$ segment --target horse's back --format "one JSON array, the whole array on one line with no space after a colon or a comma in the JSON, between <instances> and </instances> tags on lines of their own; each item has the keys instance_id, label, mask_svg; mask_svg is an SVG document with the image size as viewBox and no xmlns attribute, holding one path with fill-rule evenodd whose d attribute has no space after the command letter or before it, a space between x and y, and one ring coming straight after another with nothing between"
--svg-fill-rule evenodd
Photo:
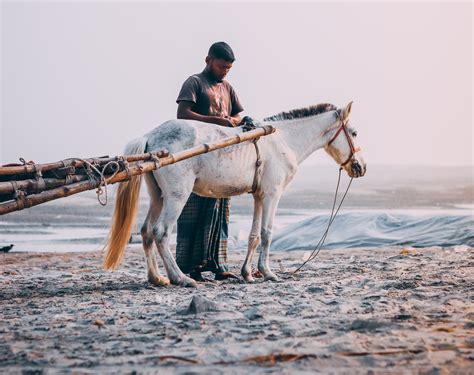
<instances>
[{"instance_id":1,"label":"horse's back","mask_svg":"<svg viewBox=\"0 0 474 375\"><path fill-rule=\"evenodd\" d=\"M228 196L237 195L250 191L255 171L256 152L252 142L245 142L181 161L156 172L155 175L160 185L167 185L171 180L184 182L189 179L193 180L195 193L206 196ZM241 132L241 129L229 128L197 121L187 120L170 120L155 128L146 135L148 139L146 152L166 149L173 153L194 147L201 144L214 142Z\"/></svg>"},{"instance_id":2,"label":"horse's back","mask_svg":"<svg viewBox=\"0 0 474 375\"><path fill-rule=\"evenodd\" d=\"M158 126L146 134L147 142L146 152L158 151L164 149L174 152L187 148L193 147L196 143L196 132L193 126L191 126L186 120L169 120Z\"/></svg>"},{"instance_id":3,"label":"horse's back","mask_svg":"<svg viewBox=\"0 0 474 375\"><path fill-rule=\"evenodd\" d=\"M147 152L156 151L163 149L167 149L171 152L181 151L201 144L210 142L236 134L236 130L232 128L227 128L216 125L193 120L173 119L175 120L169 120L158 126L146 134L147 140Z\"/></svg>"}]
</instances>

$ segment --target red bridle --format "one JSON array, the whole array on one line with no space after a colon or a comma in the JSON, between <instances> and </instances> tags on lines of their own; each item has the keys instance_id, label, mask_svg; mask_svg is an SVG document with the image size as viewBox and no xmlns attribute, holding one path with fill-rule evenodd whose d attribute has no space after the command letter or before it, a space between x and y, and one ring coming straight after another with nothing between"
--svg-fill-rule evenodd
<instances>
[{"instance_id":1,"label":"red bridle","mask_svg":"<svg viewBox=\"0 0 474 375\"><path fill-rule=\"evenodd\" d=\"M327 146L330 146L332 142L334 142L338 135L343 131L347 139L350 150L350 154L344 163L340 164L342 168L343 167L352 159L355 153L361 150L361 148L359 147L355 147L346 125L346 123L341 119L340 115L337 111L338 117L341 121L341 125L329 142L328 141Z\"/></svg>"}]
</instances>

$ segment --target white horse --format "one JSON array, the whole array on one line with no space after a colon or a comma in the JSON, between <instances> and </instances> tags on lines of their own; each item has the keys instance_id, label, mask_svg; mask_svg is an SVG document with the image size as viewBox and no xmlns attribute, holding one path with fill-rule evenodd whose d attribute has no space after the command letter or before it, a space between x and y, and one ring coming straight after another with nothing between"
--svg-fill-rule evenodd
<instances>
[{"instance_id":1,"label":"white horse","mask_svg":"<svg viewBox=\"0 0 474 375\"><path fill-rule=\"evenodd\" d=\"M266 280L278 280L269 267L269 255L274 217L281 196L297 171L299 164L315 151L322 148L352 177L362 177L367 169L358 149L354 145L355 131L347 126L352 102L342 109L338 109L330 104L321 104L286 112L264 119L262 125L271 124L277 129L275 133L261 138L258 142L262 162L257 190L253 193L254 201L253 222L249 238L247 255L241 270L242 277L248 282L252 282L252 259L257 246L261 243L258 269ZM196 286L196 282L180 270L169 248L170 234L191 192L206 197L218 198L235 196L251 191L254 179L256 160L256 151L252 141L248 141L194 157L143 175L145 179L150 199L149 210L141 230L142 240L147 263L148 280L155 285L167 285ZM239 128L228 128L191 120L169 120L142 137L132 141L126 147L124 154L128 155L167 149L172 153L234 135L243 131ZM105 268L115 269L119 263L128 242L136 214L142 174L120 184L117 191L116 201L104 264ZM153 241L162 259L168 278L161 276L153 248Z\"/></svg>"}]
</instances>

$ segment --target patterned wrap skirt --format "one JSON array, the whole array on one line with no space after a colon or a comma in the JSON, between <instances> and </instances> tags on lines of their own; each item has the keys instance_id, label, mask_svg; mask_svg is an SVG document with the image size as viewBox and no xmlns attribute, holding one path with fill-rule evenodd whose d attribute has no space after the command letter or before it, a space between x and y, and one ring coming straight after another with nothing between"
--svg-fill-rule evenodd
<instances>
[{"instance_id":1,"label":"patterned wrap skirt","mask_svg":"<svg viewBox=\"0 0 474 375\"><path fill-rule=\"evenodd\" d=\"M228 231L230 212L230 199L226 198L218 198L220 199L202 197L192 193L189 198L177 222L177 236L176 261L181 270L185 273L191 272L198 267L202 267L206 270L216 272L228 272L227 260L228 238Z\"/></svg>"}]
</instances>

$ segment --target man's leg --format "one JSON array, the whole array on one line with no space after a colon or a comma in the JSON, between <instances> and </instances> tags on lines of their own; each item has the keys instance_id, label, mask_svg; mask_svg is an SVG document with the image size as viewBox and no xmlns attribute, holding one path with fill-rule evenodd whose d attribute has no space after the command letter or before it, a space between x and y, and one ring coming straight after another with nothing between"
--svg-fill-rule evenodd
<instances>
[{"instance_id":1,"label":"man's leg","mask_svg":"<svg viewBox=\"0 0 474 375\"><path fill-rule=\"evenodd\" d=\"M217 232L218 236L216 240L218 246L216 250L215 256L215 260L217 267L217 272L220 273L229 271L229 268L227 264L228 252L228 230L230 218L230 199L226 198L222 198L219 203L218 228Z\"/></svg>"},{"instance_id":2,"label":"man's leg","mask_svg":"<svg viewBox=\"0 0 474 375\"><path fill-rule=\"evenodd\" d=\"M209 252L213 230L215 226L213 225L216 213L216 205L217 199L202 197L195 194L191 194L178 220L177 231L177 244L176 255L177 263L182 271L189 274L194 279L198 281L205 281L201 274L203 271L215 271L216 266L214 264L213 258Z\"/></svg>"},{"instance_id":3,"label":"man's leg","mask_svg":"<svg viewBox=\"0 0 474 375\"><path fill-rule=\"evenodd\" d=\"M219 221L219 231L218 229L219 237L216 241L218 245L217 250L215 253L215 261L217 268L215 279L218 280L222 280L230 278L239 279L239 277L233 273L229 272L229 268L227 263L228 255L228 236L229 232L230 210L230 198L223 198L220 200Z\"/></svg>"},{"instance_id":4,"label":"man's leg","mask_svg":"<svg viewBox=\"0 0 474 375\"><path fill-rule=\"evenodd\" d=\"M200 250L195 245L197 232L199 223L199 219L201 208L201 201L200 197L193 193L192 192L177 222L177 236L176 257L176 261L180 269L185 273L191 272L198 264L196 264L195 258L200 258L194 253Z\"/></svg>"}]
</instances>

